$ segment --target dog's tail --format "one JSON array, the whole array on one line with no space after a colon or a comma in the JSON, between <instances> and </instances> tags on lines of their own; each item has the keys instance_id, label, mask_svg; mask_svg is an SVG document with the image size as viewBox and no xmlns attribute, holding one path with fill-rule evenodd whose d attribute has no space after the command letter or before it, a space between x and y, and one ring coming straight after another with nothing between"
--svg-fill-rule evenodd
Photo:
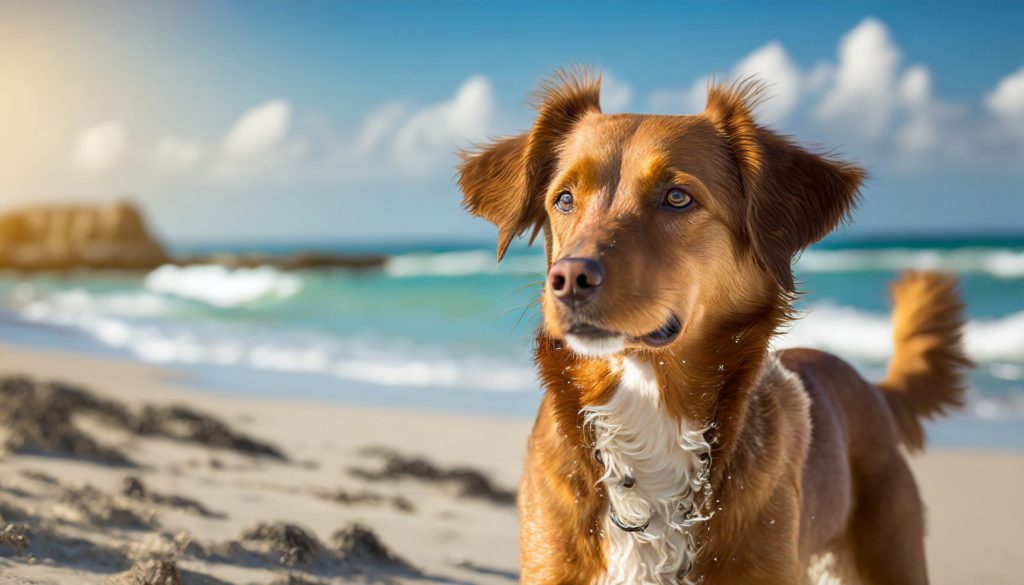
<instances>
[{"instance_id":1,"label":"dog's tail","mask_svg":"<svg viewBox=\"0 0 1024 585\"><path fill-rule=\"evenodd\" d=\"M931 271L906 272L892 287L895 350L885 379L879 384L894 416L904 445L911 450L924 449L925 435L922 420L944 414L947 409L962 406L966 371L974 365L965 353L962 341L963 305L956 289L956 278Z\"/></svg>"}]
</instances>

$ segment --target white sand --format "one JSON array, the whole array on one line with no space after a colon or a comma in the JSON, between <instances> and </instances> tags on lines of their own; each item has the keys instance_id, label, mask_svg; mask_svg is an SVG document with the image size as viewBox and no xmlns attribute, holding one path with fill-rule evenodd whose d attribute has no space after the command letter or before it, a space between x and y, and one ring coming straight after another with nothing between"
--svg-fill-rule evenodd
<instances>
[{"instance_id":1,"label":"white sand","mask_svg":"<svg viewBox=\"0 0 1024 585\"><path fill-rule=\"evenodd\" d=\"M257 521L280 520L305 526L327 544L333 531L355 520L370 526L388 547L426 573L422 579L400 577L401 582L514 583L517 575L517 527L514 507L455 495L449 487L409 479L368 482L347 472L350 466L376 467L377 460L358 453L365 446L386 446L407 454L425 456L442 467L466 465L484 472L503 488L515 488L530 421L376 409L335 404L245 397L190 391L173 373L153 367L102 358L0 345L0 374L26 374L36 378L65 380L130 404L178 402L217 415L238 430L281 447L295 463L280 463L163 439L145 438L89 427L103 439L117 445L144 468L130 471L67 458L9 455L0 461L0 495L41 516L66 518L56 529L135 556L161 546L153 531L100 528L75 519L40 483L24 476L22 470L43 471L65 484L88 482L106 493L117 493L125 474L139 475L151 491L188 496L227 517L209 518L155 504L141 505L156 518L165 541L178 532L204 542L237 539L243 528ZM1019 547L1024 528L1024 455L941 451L917 459L913 462L929 509L929 556L933 584L1024 584L1024 558ZM110 575L84 563L63 567L41 559L33 564L23 557L0 557L0 583L103 583ZM185 554L178 566L232 583L265 583L288 573L287 569L204 561ZM388 503L341 504L317 498L312 492L339 488L355 492L365 488L386 496L402 496L414 505L407 513ZM347 582L322 574L307 577L315 581ZM223 464L221 469L209 466L211 455Z\"/></svg>"}]
</instances>

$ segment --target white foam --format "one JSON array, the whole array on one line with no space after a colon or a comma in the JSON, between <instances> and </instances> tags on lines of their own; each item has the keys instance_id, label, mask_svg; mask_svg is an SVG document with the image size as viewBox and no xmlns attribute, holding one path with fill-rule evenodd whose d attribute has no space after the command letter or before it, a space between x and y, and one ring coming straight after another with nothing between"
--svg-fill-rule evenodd
<instances>
[{"instance_id":1,"label":"white foam","mask_svg":"<svg viewBox=\"0 0 1024 585\"><path fill-rule=\"evenodd\" d=\"M164 265L145 276L144 286L151 291L202 302L220 308L235 307L260 300L281 300L296 294L302 287L301 278L270 267L230 269L220 265L194 265L186 266Z\"/></svg>"},{"instance_id":2,"label":"white foam","mask_svg":"<svg viewBox=\"0 0 1024 585\"><path fill-rule=\"evenodd\" d=\"M10 303L24 311L46 311L48 307L59 307L68 312L107 313L135 317L144 317L164 315L173 310L172 301L160 295L147 292L126 292L95 295L84 288L78 287L63 291L45 292L29 282L22 282L11 292Z\"/></svg>"},{"instance_id":3,"label":"white foam","mask_svg":"<svg viewBox=\"0 0 1024 585\"><path fill-rule=\"evenodd\" d=\"M20 307L19 312L26 320L79 329L106 346L125 350L144 362L164 364L202 364L249 367L254 369L296 373L319 373L347 380L385 386L455 388L491 391L521 391L537 389L536 374L526 359L520 362L478 355L458 355L400 340L345 339L276 330L264 331L222 323L197 323L139 320L109 314L109 305L80 289L31 300Z\"/></svg>"},{"instance_id":4,"label":"white foam","mask_svg":"<svg viewBox=\"0 0 1024 585\"><path fill-rule=\"evenodd\" d=\"M542 255L509 256L499 265L493 250L473 250L441 253L416 253L397 256L390 258L385 265L385 271L389 276L401 278L428 276L465 276L479 274L495 273L500 270L509 272L542 274L545 270L545 261Z\"/></svg>"},{"instance_id":5,"label":"white foam","mask_svg":"<svg viewBox=\"0 0 1024 585\"><path fill-rule=\"evenodd\" d=\"M887 361L893 352L892 327L889 316L831 304L822 303L811 306L804 317L795 322L788 331L774 341L773 345L778 348L795 347L810 347L831 352L848 359L881 362ZM970 321L965 327L965 343L968 355L978 362L1013 362L1024 363L1024 310L999 319Z\"/></svg>"},{"instance_id":6,"label":"white foam","mask_svg":"<svg viewBox=\"0 0 1024 585\"><path fill-rule=\"evenodd\" d=\"M983 248L934 249L883 248L877 249L809 250L803 253L797 264L797 270L804 272L896 271L912 269L935 269L953 271L963 274L983 274L1007 279L1024 278L1024 250ZM494 273L501 271L544 274L545 268L544 256L539 252L506 257L499 266L492 249L436 253L413 253L390 258L385 265L385 274L400 278L427 276L463 276Z\"/></svg>"},{"instance_id":7,"label":"white foam","mask_svg":"<svg viewBox=\"0 0 1024 585\"><path fill-rule=\"evenodd\" d=\"M898 271L910 269L938 269L958 272L962 274L979 273L1007 279L1024 277L1024 250L965 248L950 250L889 248L885 249L842 250L809 250L803 253L797 264L797 271L808 272L889 271Z\"/></svg>"}]
</instances>

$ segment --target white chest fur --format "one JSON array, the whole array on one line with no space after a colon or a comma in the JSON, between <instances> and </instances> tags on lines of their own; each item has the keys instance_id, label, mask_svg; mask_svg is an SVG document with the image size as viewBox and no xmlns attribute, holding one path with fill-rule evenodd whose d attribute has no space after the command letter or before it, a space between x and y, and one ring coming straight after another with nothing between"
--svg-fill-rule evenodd
<instances>
[{"instance_id":1,"label":"white chest fur","mask_svg":"<svg viewBox=\"0 0 1024 585\"><path fill-rule=\"evenodd\" d=\"M642 531L628 532L615 525L609 516L605 521L607 572L601 582L608 584L677 584L692 564L696 551L691 530L706 518L701 516L698 509L703 501L710 449L701 430L688 429L686 421L676 421L661 407L660 392L651 364L628 357L623 359L620 386L608 404L583 409L585 422L592 430L596 449L600 450L605 469L603 478L611 509L623 525L630 526L648 526ZM623 485L628 476L635 479L631 488Z\"/></svg>"}]
</instances>

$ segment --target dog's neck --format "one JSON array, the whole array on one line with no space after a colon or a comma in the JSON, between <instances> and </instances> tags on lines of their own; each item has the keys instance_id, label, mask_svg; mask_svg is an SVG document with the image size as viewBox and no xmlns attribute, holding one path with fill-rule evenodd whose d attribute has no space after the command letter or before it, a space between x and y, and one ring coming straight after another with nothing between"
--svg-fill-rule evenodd
<instances>
[{"instance_id":1,"label":"dog's neck","mask_svg":"<svg viewBox=\"0 0 1024 585\"><path fill-rule=\"evenodd\" d=\"M746 441L750 432L751 402L767 368L768 341L783 317L773 312L744 322L691 332L691 339L670 352L638 352L602 360L577 357L560 342L541 337L536 355L558 425L564 432L565 457L573 462L572 487L578 494L592 493L595 500L579 508L580 526L587 526L601 542L607 563L606 582L635 582L638 575L647 575L650 582L675 583L695 565L698 573L704 570L699 553L710 538L707 531L712 522L705 521L732 495L725 483L729 475L744 473L748 457L734 457L738 443ZM613 511L622 525L631 528L648 524L644 531L625 532L607 512ZM623 484L631 473L635 484L631 493ZM602 464L593 458L593 447L601 451ZM588 456L580 457L579 448L587 449ZM701 460L709 452L710 462Z\"/></svg>"},{"instance_id":2,"label":"dog's neck","mask_svg":"<svg viewBox=\"0 0 1024 585\"><path fill-rule=\"evenodd\" d=\"M608 501L608 514L603 523L607 566L602 581L606 583L676 583L685 578L697 555L697 529L709 516L710 487L708 480L711 447L704 438L704 429L691 428L687 421L674 418L662 407L661 394L652 364L626 356L616 367L621 369L621 381L613 397L606 404L583 407L584 425L592 436L594 452L604 471L601 478Z\"/></svg>"}]
</instances>

